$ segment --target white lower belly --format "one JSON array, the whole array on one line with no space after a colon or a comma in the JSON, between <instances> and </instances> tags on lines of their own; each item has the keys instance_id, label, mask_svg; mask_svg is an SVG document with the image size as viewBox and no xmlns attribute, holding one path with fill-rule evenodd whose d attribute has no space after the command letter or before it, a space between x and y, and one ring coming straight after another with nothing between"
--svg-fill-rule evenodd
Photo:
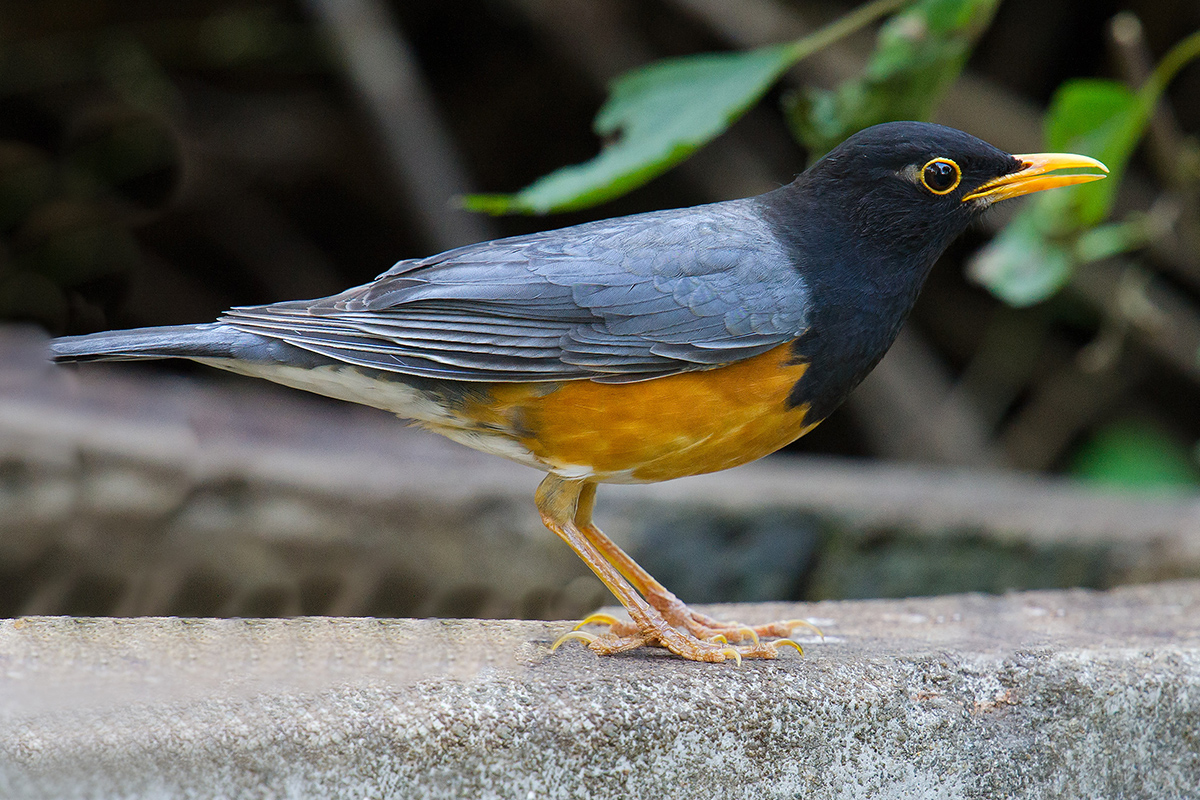
<instances>
[{"instance_id":1,"label":"white lower belly","mask_svg":"<svg viewBox=\"0 0 1200 800\"><path fill-rule=\"evenodd\" d=\"M260 364L230 359L195 359L201 363L240 374L264 379L290 387L338 399L378 408L408 419L435 424L445 424L452 419L442 404L438 403L434 397L400 380L381 380L365 374L353 366L331 365L312 368L295 367L278 364Z\"/></svg>"},{"instance_id":2,"label":"white lower belly","mask_svg":"<svg viewBox=\"0 0 1200 800\"><path fill-rule=\"evenodd\" d=\"M380 379L364 373L352 366L334 365L306 368L274 364L258 364L229 359L195 359L201 363L235 373L268 380L282 385L384 410L415 422L420 426L476 450L495 455L544 471L556 471L511 437L466 426L461 419L453 415L437 397L405 383L399 375L395 380ZM590 469L582 467L575 469L590 474ZM563 477L586 477L581 474Z\"/></svg>"}]
</instances>

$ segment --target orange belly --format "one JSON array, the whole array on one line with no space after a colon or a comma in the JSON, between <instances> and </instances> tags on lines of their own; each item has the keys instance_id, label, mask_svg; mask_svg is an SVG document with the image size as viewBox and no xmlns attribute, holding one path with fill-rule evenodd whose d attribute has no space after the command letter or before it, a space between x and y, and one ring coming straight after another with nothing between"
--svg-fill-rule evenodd
<instances>
[{"instance_id":1,"label":"orange belly","mask_svg":"<svg viewBox=\"0 0 1200 800\"><path fill-rule=\"evenodd\" d=\"M562 475L612 482L652 482L725 469L760 458L799 438L819 422L806 420L808 405L789 407L788 396L808 365L796 360L790 345L782 345L758 357L724 367L626 384L601 384L589 381L553 383L493 384L455 410L470 431L512 440L528 451L538 464ZM440 432L462 439L446 429Z\"/></svg>"}]
</instances>

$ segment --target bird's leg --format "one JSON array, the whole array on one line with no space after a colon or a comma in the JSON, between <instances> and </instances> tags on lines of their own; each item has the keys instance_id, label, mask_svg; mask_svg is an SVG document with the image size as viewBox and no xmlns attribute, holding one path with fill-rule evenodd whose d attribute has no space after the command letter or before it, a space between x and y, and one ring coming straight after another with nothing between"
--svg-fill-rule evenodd
<instances>
[{"instance_id":1,"label":"bird's leg","mask_svg":"<svg viewBox=\"0 0 1200 800\"><path fill-rule=\"evenodd\" d=\"M570 546L625 607L634 624L620 635L611 634L600 636L570 634L562 638L582 638L594 652L604 655L621 652L645 645L659 645L687 659L701 661L718 662L751 654L727 644L706 642L675 628L634 590L617 569L612 566L581 531L578 521L580 516L589 521L596 484L581 480L568 480L549 474L538 488L535 499L544 524ZM755 655L773 658L773 652Z\"/></svg>"},{"instance_id":2,"label":"bird's leg","mask_svg":"<svg viewBox=\"0 0 1200 800\"><path fill-rule=\"evenodd\" d=\"M536 499L544 524L562 538L585 562L629 612L632 623L616 622L608 635L596 637L584 634L574 636L585 640L591 649L602 654L619 652L647 644L658 645L690 660L715 661L746 657L775 658L777 643L763 644L756 641L751 645L736 648L728 644L728 637L714 641L706 640L724 632L716 629L702 638L692 629L690 610L644 571L594 526L591 519L596 487L594 483L581 480L567 480L551 474L539 486ZM675 604L664 603L679 622L672 621L640 595L634 587L640 583L657 588L655 599L670 598ZM610 561L608 551L596 543L603 542L619 559L619 567Z\"/></svg>"},{"instance_id":3,"label":"bird's leg","mask_svg":"<svg viewBox=\"0 0 1200 800\"><path fill-rule=\"evenodd\" d=\"M588 522L579 525L587 538L606 560L620 572L671 625L684 628L697 637L705 639L721 636L731 642L788 636L797 627L808 627L820 633L811 623L797 619L778 621L752 626L736 622L722 621L692 609L653 577L591 522L589 509ZM610 623L612 632L618 636L627 633L631 626L618 620Z\"/></svg>"}]
</instances>

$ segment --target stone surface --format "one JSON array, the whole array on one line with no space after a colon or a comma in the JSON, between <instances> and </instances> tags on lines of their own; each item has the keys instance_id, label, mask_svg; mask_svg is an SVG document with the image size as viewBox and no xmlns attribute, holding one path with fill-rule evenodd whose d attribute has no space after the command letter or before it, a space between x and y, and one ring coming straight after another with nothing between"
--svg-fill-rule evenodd
<instances>
[{"instance_id":1,"label":"stone surface","mask_svg":"<svg viewBox=\"0 0 1200 800\"><path fill-rule=\"evenodd\" d=\"M721 608L717 612L749 621L800 615L823 626L826 640L805 639L806 657L719 665L686 663L649 651L600 660L575 642L548 653L566 623L347 619L223 620L26 618L0 623L0 798L197 797L382 798L677 797L774 798L1188 798L1200 795L1200 582L1175 582L1096 593L1079 591Z\"/></svg>"}]
</instances>

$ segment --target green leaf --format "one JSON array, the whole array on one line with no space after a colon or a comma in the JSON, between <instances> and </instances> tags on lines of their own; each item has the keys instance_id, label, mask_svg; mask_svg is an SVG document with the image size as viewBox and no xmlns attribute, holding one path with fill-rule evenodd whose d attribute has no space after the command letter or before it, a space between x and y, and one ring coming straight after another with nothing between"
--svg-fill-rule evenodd
<instances>
[{"instance_id":1,"label":"green leaf","mask_svg":"<svg viewBox=\"0 0 1200 800\"><path fill-rule=\"evenodd\" d=\"M1144 243L1129 227L1107 227L1087 237L1087 227L1096 225L1108 215L1117 186L1143 126L1136 124L1138 104L1136 95L1116 82L1099 80L1077 80L1064 83L1056 93L1046 116L1045 133L1048 150L1076 152L1098 158L1110 167L1109 177L1102 181L1050 191L1032 198L1010 224L968 262L968 275L1010 305L1022 307L1046 300L1065 285L1077 264L1127 251Z\"/></svg>"},{"instance_id":2,"label":"green leaf","mask_svg":"<svg viewBox=\"0 0 1200 800\"><path fill-rule=\"evenodd\" d=\"M1077 152L1097 158L1109 167L1109 178L1063 191L1072 199L1069 221L1065 218L1061 223L1081 227L1099 223L1109 214L1125 168L1139 140L1146 123L1141 114L1137 95L1122 85L1112 81L1085 79L1065 82L1055 94L1047 115L1045 134L1048 148L1057 151ZM1036 213L1044 213L1045 209L1039 207Z\"/></svg>"},{"instance_id":3,"label":"green leaf","mask_svg":"<svg viewBox=\"0 0 1200 800\"><path fill-rule=\"evenodd\" d=\"M1077 451L1072 460L1071 471L1082 478L1108 485L1139 489L1191 489L1200 484L1200 468L1195 463L1188 448L1156 426L1137 421L1123 421L1114 423L1099 430Z\"/></svg>"},{"instance_id":4,"label":"green leaf","mask_svg":"<svg viewBox=\"0 0 1200 800\"><path fill-rule=\"evenodd\" d=\"M472 195L463 200L468 209L493 213L541 213L575 209L595 205L636 188L679 162L719 134L756 102L787 68L799 60L900 7L912 0L872 0L815 32L796 41L743 53L699 55L658 62L627 74L615 82L610 97L595 120L596 133L613 139L594 160L554 172L516 194Z\"/></svg>"},{"instance_id":5,"label":"green leaf","mask_svg":"<svg viewBox=\"0 0 1200 800\"><path fill-rule=\"evenodd\" d=\"M1066 284L1076 264L1093 255L1100 257L1127 249L1128 239L1117 242L1113 237L1128 230L1112 230L1079 244L1074 241L1086 227L1100 222L1108 213L1121 172L1128 159L1130 115L1137 106L1136 95L1121 85L1111 81L1085 79L1063 83L1053 98L1044 124L1048 150L1083 153L1104 161L1110 168L1109 177L1101 181L1042 193L1031 199L1010 224L968 262L968 275L1009 305L1022 307L1046 300Z\"/></svg>"},{"instance_id":6,"label":"green leaf","mask_svg":"<svg viewBox=\"0 0 1200 800\"><path fill-rule=\"evenodd\" d=\"M1128 112L1137 100L1134 93L1121 84L1109 80L1089 79L1078 79L1061 84L1053 97L1044 124L1045 141L1049 149L1055 151L1067 151L1084 146L1101 147L1103 142L1093 141L1097 131L1105 128L1114 117Z\"/></svg>"},{"instance_id":7,"label":"green leaf","mask_svg":"<svg viewBox=\"0 0 1200 800\"><path fill-rule=\"evenodd\" d=\"M788 98L789 122L795 134L810 150L814 160L858 130L880 122L904 119L927 119L946 88L959 74L976 40L992 19L999 0L920 0L907 10L894 16L881 28L875 49L862 76L844 83L834 91L808 90Z\"/></svg>"},{"instance_id":8,"label":"green leaf","mask_svg":"<svg viewBox=\"0 0 1200 800\"><path fill-rule=\"evenodd\" d=\"M1068 248L1046 235L1039 225L1048 218L1027 214L1021 214L972 258L967 267L969 276L986 287L1006 303L1015 307L1026 307L1042 301L1059 291L1071 275L1072 255Z\"/></svg>"},{"instance_id":9,"label":"green leaf","mask_svg":"<svg viewBox=\"0 0 1200 800\"><path fill-rule=\"evenodd\" d=\"M1075 238L1072 257L1076 263L1083 264L1111 257L1148 246L1158 230L1155 221L1149 215L1132 215L1126 220L1097 226L1083 231Z\"/></svg>"},{"instance_id":10,"label":"green leaf","mask_svg":"<svg viewBox=\"0 0 1200 800\"><path fill-rule=\"evenodd\" d=\"M1077 264L1086 263L1144 247L1151 237L1152 221L1145 217L1136 217L1128 221L1098 226L1078 232L1072 230L1064 233L1060 226L1067 213L1063 209L1074 203L1066 191L1057 191L1044 197L1041 213L1021 213L968 262L967 271L971 279L985 286L1001 300L1013 307L1026 307L1047 300L1064 287Z\"/></svg>"},{"instance_id":11,"label":"green leaf","mask_svg":"<svg viewBox=\"0 0 1200 800\"><path fill-rule=\"evenodd\" d=\"M1110 168L1108 179L1043 193L1033 197L1004 231L978 252L968 265L968 274L1006 302L1023 306L1046 299L1064 285L1077 265L1143 246L1152 235L1153 228L1142 219L1091 230L1109 215L1125 169L1166 86L1183 66L1200 55L1200 31L1182 40L1168 52L1144 86L1136 93L1113 81L1090 79L1069 81L1060 86L1047 113L1044 133L1049 150L1077 152L1100 159Z\"/></svg>"},{"instance_id":12,"label":"green leaf","mask_svg":"<svg viewBox=\"0 0 1200 800\"><path fill-rule=\"evenodd\" d=\"M575 209L594 205L627 192L679 162L727 128L730 123L752 106L796 59L793 44L767 47L743 53L697 55L658 62L624 76L614 84L610 98L595 119L595 131L602 137L620 136L591 161L560 169L513 195L474 195L465 199L466 208L493 213L542 213Z\"/></svg>"}]
</instances>

